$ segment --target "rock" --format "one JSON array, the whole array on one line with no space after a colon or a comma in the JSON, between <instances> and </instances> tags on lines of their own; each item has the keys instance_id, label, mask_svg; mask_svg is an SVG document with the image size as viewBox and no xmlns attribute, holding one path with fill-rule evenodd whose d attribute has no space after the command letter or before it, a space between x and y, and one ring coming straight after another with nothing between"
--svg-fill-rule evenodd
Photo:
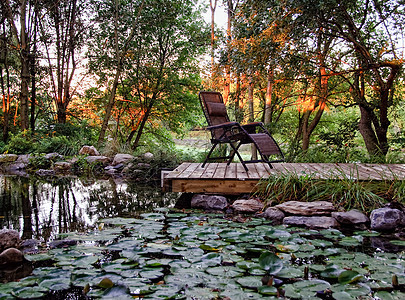
<instances>
[{"instance_id":1,"label":"rock","mask_svg":"<svg viewBox=\"0 0 405 300\"><path fill-rule=\"evenodd\" d=\"M301 216L288 216L290 217L286 217L282 220L284 225L299 226L305 226L309 228L320 229L324 229L338 227L338 223L335 219L331 217L321 216L313 216L309 217Z\"/></svg>"},{"instance_id":2,"label":"rock","mask_svg":"<svg viewBox=\"0 0 405 300\"><path fill-rule=\"evenodd\" d=\"M24 240L20 245L23 253L27 254L27 253L31 254L38 253L38 245L40 244L38 240L32 239L26 239L28 240Z\"/></svg>"},{"instance_id":3,"label":"rock","mask_svg":"<svg viewBox=\"0 0 405 300\"><path fill-rule=\"evenodd\" d=\"M19 155L17 160L15 161L16 163L27 164L29 163L31 158L32 158L32 155L30 154L21 154L23 155Z\"/></svg>"},{"instance_id":4,"label":"rock","mask_svg":"<svg viewBox=\"0 0 405 300\"><path fill-rule=\"evenodd\" d=\"M18 248L21 242L19 235L19 233L15 230L4 229L0 230L0 252L1 252L9 248Z\"/></svg>"},{"instance_id":5,"label":"rock","mask_svg":"<svg viewBox=\"0 0 405 300\"><path fill-rule=\"evenodd\" d=\"M318 215L330 215L335 209L332 203L324 201L305 202L295 201L290 201L274 206L277 208L288 214L299 215L309 216Z\"/></svg>"},{"instance_id":6,"label":"rock","mask_svg":"<svg viewBox=\"0 0 405 300\"><path fill-rule=\"evenodd\" d=\"M35 174L42 177L43 176L54 176L56 174L54 170L46 169L40 169L36 171Z\"/></svg>"},{"instance_id":7,"label":"rock","mask_svg":"<svg viewBox=\"0 0 405 300\"><path fill-rule=\"evenodd\" d=\"M64 158L63 156L55 152L53 153L49 153L45 155L45 158L48 160L56 161L57 160L63 160Z\"/></svg>"},{"instance_id":8,"label":"rock","mask_svg":"<svg viewBox=\"0 0 405 300\"><path fill-rule=\"evenodd\" d=\"M136 158L132 155L128 154L116 154L114 157L112 164L114 166L121 164L125 164L135 159Z\"/></svg>"},{"instance_id":9,"label":"rock","mask_svg":"<svg viewBox=\"0 0 405 300\"><path fill-rule=\"evenodd\" d=\"M405 251L405 246L397 245L392 244L391 241L396 238L391 237L378 236L374 237L370 237L371 245L373 248L382 250L382 251L390 253L397 253L403 251Z\"/></svg>"},{"instance_id":10,"label":"rock","mask_svg":"<svg viewBox=\"0 0 405 300\"><path fill-rule=\"evenodd\" d=\"M260 200L256 199L248 199L246 200L242 199L238 199L240 200L235 200L232 205L232 207L236 212L247 213L254 213L262 210L264 206L262 202Z\"/></svg>"},{"instance_id":11,"label":"rock","mask_svg":"<svg viewBox=\"0 0 405 300\"><path fill-rule=\"evenodd\" d=\"M65 248L70 246L74 246L77 245L77 241L75 240L54 240L56 241L52 241L49 245L51 249L60 248Z\"/></svg>"},{"instance_id":12,"label":"rock","mask_svg":"<svg viewBox=\"0 0 405 300\"><path fill-rule=\"evenodd\" d=\"M15 248L9 248L0 253L0 266L11 265L16 264L20 264L24 261L24 257L23 253L19 250Z\"/></svg>"},{"instance_id":13,"label":"rock","mask_svg":"<svg viewBox=\"0 0 405 300\"><path fill-rule=\"evenodd\" d=\"M18 155L14 154L4 154L0 155L0 163L12 163L16 161L18 159Z\"/></svg>"},{"instance_id":14,"label":"rock","mask_svg":"<svg viewBox=\"0 0 405 300\"><path fill-rule=\"evenodd\" d=\"M393 209L388 207L384 207L372 211L371 216L370 214L371 228L373 230L382 231L386 231L397 230L403 228L405 221L405 216L404 212L398 209Z\"/></svg>"},{"instance_id":15,"label":"rock","mask_svg":"<svg viewBox=\"0 0 405 300\"><path fill-rule=\"evenodd\" d=\"M137 167L142 169L146 169L150 168L151 165L147 163L143 163L141 162L137 164Z\"/></svg>"},{"instance_id":16,"label":"rock","mask_svg":"<svg viewBox=\"0 0 405 300\"><path fill-rule=\"evenodd\" d=\"M152 153L148 152L146 152L143 156L144 159L147 160L151 160L155 157L154 156Z\"/></svg>"},{"instance_id":17,"label":"rock","mask_svg":"<svg viewBox=\"0 0 405 300\"><path fill-rule=\"evenodd\" d=\"M71 163L67 162L55 162L53 166L53 170L58 173L62 173L69 172L72 166Z\"/></svg>"},{"instance_id":18,"label":"rock","mask_svg":"<svg viewBox=\"0 0 405 300\"><path fill-rule=\"evenodd\" d=\"M197 194L192 197L191 202L191 208L202 208L208 210L221 210L225 209L228 205L227 199L225 197L216 195L209 195Z\"/></svg>"},{"instance_id":19,"label":"rock","mask_svg":"<svg viewBox=\"0 0 405 300\"><path fill-rule=\"evenodd\" d=\"M88 156L85 158L87 162L91 164L93 163L97 163L108 164L110 162L110 158L109 158L105 156Z\"/></svg>"},{"instance_id":20,"label":"rock","mask_svg":"<svg viewBox=\"0 0 405 300\"><path fill-rule=\"evenodd\" d=\"M332 212L332 217L336 219L340 224L344 225L348 225L355 224L355 225L360 224L364 224L369 222L369 218L363 213L358 210L354 209L346 212Z\"/></svg>"},{"instance_id":21,"label":"rock","mask_svg":"<svg viewBox=\"0 0 405 300\"><path fill-rule=\"evenodd\" d=\"M100 154L94 146L90 146L84 145L79 151L79 155L85 155L96 156L100 156Z\"/></svg>"},{"instance_id":22,"label":"rock","mask_svg":"<svg viewBox=\"0 0 405 300\"><path fill-rule=\"evenodd\" d=\"M285 214L280 210L274 207L268 207L263 213L259 214L259 216L267 219L272 221L271 224L274 225L278 225L282 224Z\"/></svg>"}]
</instances>

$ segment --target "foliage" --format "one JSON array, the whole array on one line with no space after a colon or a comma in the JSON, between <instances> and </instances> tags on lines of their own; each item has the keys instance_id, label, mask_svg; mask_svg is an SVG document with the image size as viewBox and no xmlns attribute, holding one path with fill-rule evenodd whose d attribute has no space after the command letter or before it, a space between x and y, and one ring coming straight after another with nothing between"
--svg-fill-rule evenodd
<instances>
[{"instance_id":1,"label":"foliage","mask_svg":"<svg viewBox=\"0 0 405 300\"><path fill-rule=\"evenodd\" d=\"M31 132L29 131L23 131L19 133L11 136L10 140L4 148L5 151L9 153L18 154L24 154L31 153L35 151L35 146L33 138L31 136Z\"/></svg>"},{"instance_id":2,"label":"foliage","mask_svg":"<svg viewBox=\"0 0 405 300\"><path fill-rule=\"evenodd\" d=\"M265 200L266 204L270 205L287 201L316 201L321 200L333 202L335 206L346 210L354 208L369 212L374 209L382 207L386 203L390 201L404 201L404 188L405 184L400 180L394 179L394 181L385 180L377 181L361 181L353 180L349 177L323 180L314 178L310 175L302 175L294 173L287 173L289 174L271 176L260 183L257 195Z\"/></svg>"}]
</instances>

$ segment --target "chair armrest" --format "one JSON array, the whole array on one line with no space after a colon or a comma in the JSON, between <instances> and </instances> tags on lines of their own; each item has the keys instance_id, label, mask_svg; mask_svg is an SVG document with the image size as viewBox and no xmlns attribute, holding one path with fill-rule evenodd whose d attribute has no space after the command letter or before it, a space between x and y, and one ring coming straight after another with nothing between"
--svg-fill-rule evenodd
<instances>
[{"instance_id":1,"label":"chair armrest","mask_svg":"<svg viewBox=\"0 0 405 300\"><path fill-rule=\"evenodd\" d=\"M240 127L239 123L237 122L228 122L224 123L216 125L208 126L207 129L210 130L224 128L224 129L226 128L230 128L236 126Z\"/></svg>"},{"instance_id":2,"label":"chair armrest","mask_svg":"<svg viewBox=\"0 0 405 300\"><path fill-rule=\"evenodd\" d=\"M240 125L244 128L254 127L261 126L259 127L263 126L263 123L261 122L253 122L251 123L247 123L249 124Z\"/></svg>"}]
</instances>

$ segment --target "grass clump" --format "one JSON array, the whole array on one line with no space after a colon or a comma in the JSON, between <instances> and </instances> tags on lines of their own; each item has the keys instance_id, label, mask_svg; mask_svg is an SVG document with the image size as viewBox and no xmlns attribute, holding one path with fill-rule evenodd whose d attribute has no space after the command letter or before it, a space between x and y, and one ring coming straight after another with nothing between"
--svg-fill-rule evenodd
<instances>
[{"instance_id":1,"label":"grass clump","mask_svg":"<svg viewBox=\"0 0 405 300\"><path fill-rule=\"evenodd\" d=\"M335 206L346 210L353 209L357 209L368 212L381 207L388 202L393 201L402 202L405 198L405 182L397 179L376 181L372 180L359 181L344 177L344 178L319 179L307 174L300 174L290 173L272 176L260 182L258 189L257 196L264 200L266 205L269 206L289 201L302 201L306 202L317 201L331 201Z\"/></svg>"}]
</instances>

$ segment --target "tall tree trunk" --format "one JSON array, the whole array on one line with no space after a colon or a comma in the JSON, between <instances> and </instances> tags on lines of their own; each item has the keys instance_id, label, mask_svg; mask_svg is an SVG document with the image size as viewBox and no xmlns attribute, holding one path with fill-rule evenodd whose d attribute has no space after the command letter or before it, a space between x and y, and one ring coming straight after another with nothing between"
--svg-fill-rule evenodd
<instances>
[{"instance_id":1,"label":"tall tree trunk","mask_svg":"<svg viewBox=\"0 0 405 300\"><path fill-rule=\"evenodd\" d=\"M253 79L250 75L249 77L248 92L248 97L249 117L249 122L253 122L255 121L254 114L254 88ZM251 159L253 160L257 160L258 156L257 155L257 150L255 145L253 144L251 144Z\"/></svg>"},{"instance_id":2,"label":"tall tree trunk","mask_svg":"<svg viewBox=\"0 0 405 300\"><path fill-rule=\"evenodd\" d=\"M211 87L213 87L214 67L215 46L215 13L217 2L217 0L210 0L211 20Z\"/></svg>"},{"instance_id":3,"label":"tall tree trunk","mask_svg":"<svg viewBox=\"0 0 405 300\"><path fill-rule=\"evenodd\" d=\"M228 101L230 92L231 78L231 68L230 63L231 65L230 49L232 38L232 30L233 8L233 1L231 0L227 1L228 5L228 9L227 14L228 18L227 23L227 62L225 68L225 80L224 94L223 96L225 105Z\"/></svg>"},{"instance_id":4,"label":"tall tree trunk","mask_svg":"<svg viewBox=\"0 0 405 300\"><path fill-rule=\"evenodd\" d=\"M272 67L273 66L269 66L268 73L267 81L266 96L265 110L264 117L264 124L270 124L272 121L272 97L274 78L274 71Z\"/></svg>"},{"instance_id":5,"label":"tall tree trunk","mask_svg":"<svg viewBox=\"0 0 405 300\"><path fill-rule=\"evenodd\" d=\"M25 130L29 129L29 117L28 119L29 111L29 81L30 77L29 66L30 61L29 56L29 47L27 30L26 25L26 19L27 15L26 11L27 5L27 0L23 0L20 9L20 26L21 47L20 51L21 61L21 83L20 106L20 113L21 129Z\"/></svg>"}]
</instances>

